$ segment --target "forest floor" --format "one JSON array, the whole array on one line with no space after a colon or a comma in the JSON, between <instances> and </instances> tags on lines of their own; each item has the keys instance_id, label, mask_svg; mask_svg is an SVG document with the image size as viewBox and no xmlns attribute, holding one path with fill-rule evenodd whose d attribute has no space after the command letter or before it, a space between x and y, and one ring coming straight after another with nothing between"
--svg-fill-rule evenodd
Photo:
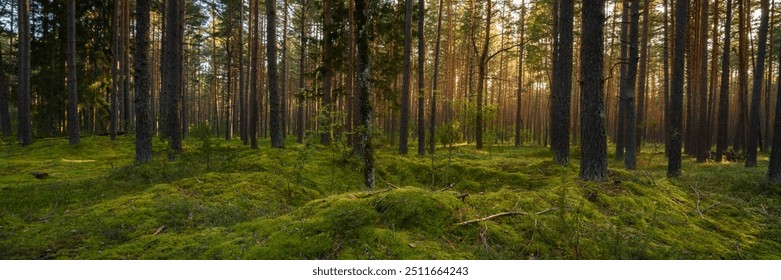
<instances>
[{"instance_id":1,"label":"forest floor","mask_svg":"<svg viewBox=\"0 0 781 280\"><path fill-rule=\"evenodd\" d=\"M4 138L0 147L0 259L781 259L781 187L766 184L767 154L761 154L758 168L744 168L741 163L697 163L685 157L682 178L665 179L665 159L662 146L644 145L636 172L625 170L620 162L610 159L610 181L597 184L578 180L579 151L574 147L572 165L565 167L554 165L549 148L494 145L478 152L471 144L439 149L433 158L398 154L393 147L380 148L377 155L378 184L374 192L363 189L359 158L349 157L344 146L303 145L288 141L286 150L270 149L268 141L260 141L260 151L243 146L239 140L228 141L196 136L185 142L185 152L177 161L167 161L165 143L155 142L154 162L143 165L133 164L133 136L121 136L113 142L107 137L83 137L79 145L69 146L66 139L40 139L28 147L19 147L12 138ZM45 179L35 179L33 172L49 173Z\"/></svg>"}]
</instances>

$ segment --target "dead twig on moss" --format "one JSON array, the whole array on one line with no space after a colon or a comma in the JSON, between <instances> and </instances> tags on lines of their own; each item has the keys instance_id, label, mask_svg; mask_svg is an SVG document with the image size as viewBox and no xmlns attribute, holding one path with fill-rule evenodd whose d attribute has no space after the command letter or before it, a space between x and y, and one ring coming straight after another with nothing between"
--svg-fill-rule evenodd
<instances>
[{"instance_id":1,"label":"dead twig on moss","mask_svg":"<svg viewBox=\"0 0 781 280\"><path fill-rule=\"evenodd\" d=\"M458 226L471 224L488 220L504 216L521 215L528 215L530 214L526 212L516 211L510 211L506 212L503 212L495 214L482 218L467 221L455 224L456 225ZM533 215L541 215L547 213L551 211L557 210L557 208L550 208L545 210L544 210L533 213Z\"/></svg>"}]
</instances>

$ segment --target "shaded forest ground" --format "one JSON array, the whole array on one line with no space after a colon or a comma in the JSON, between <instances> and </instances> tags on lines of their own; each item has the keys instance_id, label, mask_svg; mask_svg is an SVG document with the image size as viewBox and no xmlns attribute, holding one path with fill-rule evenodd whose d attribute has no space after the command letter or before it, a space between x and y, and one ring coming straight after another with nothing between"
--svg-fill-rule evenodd
<instances>
[{"instance_id":1,"label":"shaded forest ground","mask_svg":"<svg viewBox=\"0 0 781 280\"><path fill-rule=\"evenodd\" d=\"M781 259L781 187L766 184L767 155L761 155L758 168L746 169L740 163L696 164L689 158L684 159L684 176L666 180L663 147L644 146L637 171L625 171L616 160L609 161L611 181L599 184L578 181L578 151L573 149L573 164L567 168L554 165L549 148L493 146L477 152L472 145L454 147L449 166L447 149L440 147L435 157L433 179L431 157L399 156L391 146L378 150L378 188L373 193L363 190L359 159L347 156L345 148L298 144L288 141L284 150L271 149L268 142L261 142L259 151L242 146L238 139L230 142L198 135L185 142L185 153L175 162L166 161L164 143L155 142L155 161L143 166L133 165L133 136L121 137L113 143L106 137L84 137L79 145L69 146L66 139L39 139L31 147L18 147L13 139L4 138L0 150L0 259ZM503 212L513 213L483 221L457 224ZM48 172L46 179L34 179L31 172Z\"/></svg>"}]
</instances>

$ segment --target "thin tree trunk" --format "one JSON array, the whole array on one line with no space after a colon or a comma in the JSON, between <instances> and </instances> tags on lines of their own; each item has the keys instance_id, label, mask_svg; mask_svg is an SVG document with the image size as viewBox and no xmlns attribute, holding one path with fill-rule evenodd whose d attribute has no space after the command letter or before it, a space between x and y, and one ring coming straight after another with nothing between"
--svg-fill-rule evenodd
<instances>
[{"instance_id":1,"label":"thin tree trunk","mask_svg":"<svg viewBox=\"0 0 781 280\"><path fill-rule=\"evenodd\" d=\"M239 32L238 36L239 54L239 96L240 118L239 122L241 139L244 145L249 145L248 122L248 108L247 95L245 81L244 58L244 44L243 40L244 28L244 0L241 0L240 7Z\"/></svg>"},{"instance_id":2,"label":"thin tree trunk","mask_svg":"<svg viewBox=\"0 0 781 280\"><path fill-rule=\"evenodd\" d=\"M408 154L408 143L410 108L410 91L411 51L411 30L412 14L413 0L405 0L405 33L403 55L403 65L401 99L401 111L399 133L399 154Z\"/></svg>"},{"instance_id":3,"label":"thin tree trunk","mask_svg":"<svg viewBox=\"0 0 781 280\"><path fill-rule=\"evenodd\" d=\"M297 116L296 118L297 122L296 126L297 134L297 142L302 144L304 140L305 122L304 105L305 99L305 73L307 45L306 46L307 40L306 27L307 1L303 0L302 5L300 31L300 35L301 41L299 57L299 69L298 90L299 92L297 96Z\"/></svg>"},{"instance_id":4,"label":"thin tree trunk","mask_svg":"<svg viewBox=\"0 0 781 280\"><path fill-rule=\"evenodd\" d=\"M515 146L518 147L522 146L523 141L521 133L521 129L523 125L522 118L522 105L523 83L523 71L524 51L525 43L523 42L525 39L525 27L526 5L525 0L522 0L521 5L521 12L519 26L520 31L519 42L518 69L516 104L515 121Z\"/></svg>"},{"instance_id":5,"label":"thin tree trunk","mask_svg":"<svg viewBox=\"0 0 781 280\"><path fill-rule=\"evenodd\" d=\"M698 79L699 83L699 111L698 122L696 125L696 151L697 162L706 162L710 149L707 143L707 127L709 123L707 119L707 105L708 85L707 80L708 76L707 71L707 59L708 51L707 42L708 37L707 33L708 29L708 18L709 4L708 0L702 0L700 14L699 39L699 75Z\"/></svg>"},{"instance_id":6,"label":"thin tree trunk","mask_svg":"<svg viewBox=\"0 0 781 280\"><path fill-rule=\"evenodd\" d=\"M627 82L629 54L629 31L630 13L629 0L622 0L623 4L622 15L622 25L620 33L620 40L621 44L620 51L621 54L620 59L620 78L618 100L618 108L616 118L616 133L615 142L616 146L615 155L617 160L623 160L625 147L625 135L626 105L624 94L625 89L628 87Z\"/></svg>"},{"instance_id":7,"label":"thin tree trunk","mask_svg":"<svg viewBox=\"0 0 781 280\"><path fill-rule=\"evenodd\" d=\"M735 136L733 144L733 149L736 151L742 151L746 147L747 119L748 119L747 112L748 78L748 29L746 0L738 0L739 4L739 29L738 27L739 35L739 61L738 84L739 89L738 104L738 118L737 131L735 131Z\"/></svg>"},{"instance_id":8,"label":"thin tree trunk","mask_svg":"<svg viewBox=\"0 0 781 280\"><path fill-rule=\"evenodd\" d=\"M330 145L332 138L332 120L331 116L334 112L332 93L332 69L333 59L331 54L333 46L332 46L334 38L332 38L332 15L331 0L323 0L323 30L324 34L323 39L324 40L322 52L323 60L322 70L323 80L323 89L322 108L321 113L325 114L321 119L321 144L326 145Z\"/></svg>"},{"instance_id":9,"label":"thin tree trunk","mask_svg":"<svg viewBox=\"0 0 781 280\"><path fill-rule=\"evenodd\" d=\"M252 149L258 149L257 137L258 133L258 98L258 66L259 68L258 59L259 27L258 8L258 0L250 0L250 17L251 21L250 28L252 31L250 47L250 65L251 69L250 78L250 85L249 130L250 145Z\"/></svg>"},{"instance_id":10,"label":"thin tree trunk","mask_svg":"<svg viewBox=\"0 0 781 280\"><path fill-rule=\"evenodd\" d=\"M719 97L718 128L716 154L715 161L721 162L723 153L726 152L728 144L727 139L729 136L728 130L729 114L729 84L730 76L729 65L731 45L731 37L732 5L732 0L727 0L726 14L724 26L724 38L723 51L721 65L721 81Z\"/></svg>"},{"instance_id":11,"label":"thin tree trunk","mask_svg":"<svg viewBox=\"0 0 781 280\"><path fill-rule=\"evenodd\" d=\"M636 133L636 147L639 154L641 148L641 145L645 139L645 134L647 129L646 120L646 91L648 79L647 75L648 59L649 52L648 48L649 32L650 24L649 15L653 10L651 6L650 0L644 0L643 7L644 11L642 16L643 26L642 40L640 48L641 48L640 53L641 59L639 67L639 76L637 86L637 110Z\"/></svg>"},{"instance_id":12,"label":"thin tree trunk","mask_svg":"<svg viewBox=\"0 0 781 280\"><path fill-rule=\"evenodd\" d=\"M79 143L79 126L78 103L77 86L76 63L76 40L75 15L76 11L75 6L75 0L68 0L67 3L68 14L67 23L68 34L67 75L68 101L68 126L69 144L74 145Z\"/></svg>"},{"instance_id":13,"label":"thin tree trunk","mask_svg":"<svg viewBox=\"0 0 781 280\"><path fill-rule=\"evenodd\" d=\"M435 48L434 52L435 56L433 68L432 85L431 110L430 115L430 125L429 129L430 133L429 138L429 153L433 155L435 151L436 143L436 131L437 109L438 82L439 70L440 52L441 36L442 20L443 0L439 0L437 19L437 26Z\"/></svg>"},{"instance_id":14,"label":"thin tree trunk","mask_svg":"<svg viewBox=\"0 0 781 280\"><path fill-rule=\"evenodd\" d=\"M672 87L672 91L670 97L670 133L668 136L670 139L670 152L669 150L667 177L677 177L681 175L681 151L683 98L684 50L687 39L685 35L688 25L688 0L677 0L676 5L675 47L673 68Z\"/></svg>"},{"instance_id":15,"label":"thin tree trunk","mask_svg":"<svg viewBox=\"0 0 781 280\"><path fill-rule=\"evenodd\" d=\"M418 0L418 70L418 129L418 155L425 155L425 129L424 96L425 91L424 86L424 61L425 57L424 46L424 36L423 27L425 15L424 10L424 0Z\"/></svg>"}]
</instances>

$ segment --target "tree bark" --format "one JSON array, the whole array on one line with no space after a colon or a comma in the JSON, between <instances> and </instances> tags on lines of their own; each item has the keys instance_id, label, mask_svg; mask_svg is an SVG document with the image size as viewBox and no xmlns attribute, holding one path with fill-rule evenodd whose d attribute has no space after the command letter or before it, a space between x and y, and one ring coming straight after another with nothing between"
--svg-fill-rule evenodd
<instances>
[{"instance_id":1,"label":"tree bark","mask_svg":"<svg viewBox=\"0 0 781 280\"><path fill-rule=\"evenodd\" d=\"M67 12L68 16L67 21L68 38L67 45L67 77L68 99L68 126L69 144L74 145L79 143L79 124L78 105L77 84L76 61L76 40L75 15L76 11L75 6L75 0L67 0Z\"/></svg>"},{"instance_id":2,"label":"tree bark","mask_svg":"<svg viewBox=\"0 0 781 280\"><path fill-rule=\"evenodd\" d=\"M361 139L364 165L363 170L365 187L370 190L373 190L375 185L374 164L374 153L372 145L372 106L370 96L370 74L368 36L367 26L369 9L365 0L355 0L356 14L356 38L358 73L360 110L362 120Z\"/></svg>"},{"instance_id":3,"label":"tree bark","mask_svg":"<svg viewBox=\"0 0 781 280\"><path fill-rule=\"evenodd\" d=\"M150 11L149 0L136 0L136 27L135 46L134 63L135 69L134 73L135 89L135 103L134 101L136 122L135 128L136 132L136 163L145 163L152 160L152 137L150 112L149 95L150 90L149 85L149 66L148 61L149 41Z\"/></svg>"},{"instance_id":4,"label":"tree bark","mask_svg":"<svg viewBox=\"0 0 781 280\"><path fill-rule=\"evenodd\" d=\"M321 144L326 145L330 145L332 138L332 120L331 116L334 112L332 93L332 66L333 60L332 55L333 41L334 39L332 35L333 31L331 0L323 0L323 30L324 34L323 39L324 42L322 51L323 61L322 69L323 83L323 93L321 114L325 114L321 118Z\"/></svg>"},{"instance_id":5,"label":"tree bark","mask_svg":"<svg viewBox=\"0 0 781 280\"><path fill-rule=\"evenodd\" d=\"M279 90L279 82L277 62L276 25L276 1L265 0L267 23L267 31L266 35L267 43L266 45L267 49L268 84L269 92L269 104L270 108L269 113L269 124L271 139L271 146L274 148L284 148L284 142L282 126L282 115Z\"/></svg>"},{"instance_id":6,"label":"tree bark","mask_svg":"<svg viewBox=\"0 0 781 280\"><path fill-rule=\"evenodd\" d=\"M570 104L572 83L572 71L573 57L572 59L574 1L570 0L560 0L558 31L559 38L558 49L555 53L558 57L553 59L558 63L554 68L555 83L550 86L557 88L553 91L551 98L551 110L550 115L551 129L551 143L554 153L554 161L560 165L567 165L569 161Z\"/></svg>"},{"instance_id":7,"label":"tree bark","mask_svg":"<svg viewBox=\"0 0 781 280\"><path fill-rule=\"evenodd\" d=\"M515 124L515 147L520 147L523 141L521 133L523 124L522 121L522 105L523 83L523 78L524 44L523 40L525 40L525 27L526 5L525 0L522 0L521 5L521 12L519 26L520 31L519 42L518 71L516 101Z\"/></svg>"},{"instance_id":8,"label":"tree bark","mask_svg":"<svg viewBox=\"0 0 781 280\"><path fill-rule=\"evenodd\" d=\"M681 153L682 123L684 71L684 50L687 39L685 35L688 25L688 0L677 0L676 5L676 16L675 37L674 58L673 65L672 88L670 96L670 119L669 124L670 152L669 150L667 177L677 177L681 175Z\"/></svg>"},{"instance_id":9,"label":"tree bark","mask_svg":"<svg viewBox=\"0 0 781 280\"><path fill-rule=\"evenodd\" d=\"M727 0L726 14L724 26L724 38L723 51L721 65L721 81L719 97L718 124L717 134L716 161L721 163L722 156L726 151L728 144L727 140L729 136L728 130L729 114L729 86L730 74L729 65L731 45L731 31L732 11L732 0Z\"/></svg>"},{"instance_id":10,"label":"tree bark","mask_svg":"<svg viewBox=\"0 0 781 280\"><path fill-rule=\"evenodd\" d=\"M411 30L412 14L413 0L405 0L405 33L403 55L403 68L402 79L401 102L400 100L401 109L399 133L399 154L408 154L408 143L410 108L410 91L411 51Z\"/></svg>"},{"instance_id":11,"label":"tree bark","mask_svg":"<svg viewBox=\"0 0 781 280\"><path fill-rule=\"evenodd\" d=\"M30 79L30 34L29 11L30 9L29 0L18 0L18 7L19 52L18 81L19 85L18 94L18 139L21 146L27 146L32 144L31 117L30 106L31 108Z\"/></svg>"},{"instance_id":12,"label":"tree bark","mask_svg":"<svg viewBox=\"0 0 781 280\"><path fill-rule=\"evenodd\" d=\"M297 143L304 143L305 119L304 111L306 91L305 90L305 79L307 43L306 25L307 1L303 0L301 5L302 7L301 13L300 34L301 42L299 56L299 71L298 84L296 128L297 132Z\"/></svg>"},{"instance_id":13,"label":"tree bark","mask_svg":"<svg viewBox=\"0 0 781 280\"><path fill-rule=\"evenodd\" d=\"M250 15L251 21L250 28L252 31L250 49L250 65L251 69L250 78L250 87L249 126L248 133L249 131L250 147L253 149L258 149L257 137L258 133L258 98L258 66L259 68L258 59L259 27L258 8L258 0L250 0Z\"/></svg>"},{"instance_id":14,"label":"tree bark","mask_svg":"<svg viewBox=\"0 0 781 280\"><path fill-rule=\"evenodd\" d=\"M749 132L747 142L747 150L745 167L756 167L757 161L757 149L760 136L760 103L765 67L765 60L767 45L769 18L769 0L760 0L761 13L759 31L759 37L757 55L754 73L750 114Z\"/></svg>"},{"instance_id":15,"label":"tree bark","mask_svg":"<svg viewBox=\"0 0 781 280\"><path fill-rule=\"evenodd\" d=\"M431 101L430 124L429 131L430 129L429 142L429 153L433 155L435 151L436 143L436 131L437 109L438 82L440 53L441 35L442 20L443 0L439 0L437 20L437 28L435 48L434 52L435 54L433 75L432 80L432 94Z\"/></svg>"},{"instance_id":16,"label":"tree bark","mask_svg":"<svg viewBox=\"0 0 781 280\"><path fill-rule=\"evenodd\" d=\"M582 141L579 177L584 180L600 182L607 178L607 147L605 129L606 116L605 114L603 78L602 72L603 66L603 56L604 48L603 44L605 15L604 10L604 0L596 0L594 1L584 1L582 8L582 37L580 78L581 76L581 137Z\"/></svg>"},{"instance_id":17,"label":"tree bark","mask_svg":"<svg viewBox=\"0 0 781 280\"><path fill-rule=\"evenodd\" d=\"M642 143L645 139L645 134L647 129L646 118L646 101L647 75L648 57L649 53L648 46L650 22L649 15L653 10L651 6L650 0L644 0L643 8L644 10L642 17L643 25L642 41L640 47L640 55L641 59L639 67L639 73L637 85L637 101L636 136L636 148L639 153Z\"/></svg>"},{"instance_id":18,"label":"tree bark","mask_svg":"<svg viewBox=\"0 0 781 280\"><path fill-rule=\"evenodd\" d=\"M699 102L699 112L698 121L696 125L696 151L697 162L705 162L709 156L710 148L707 142L707 129L709 122L707 118L707 107L708 84L707 63L708 49L707 45L708 41L708 18L709 4L708 0L702 0L701 6L698 45L699 59L698 63L699 67L699 75L698 79L699 83Z\"/></svg>"},{"instance_id":19,"label":"tree bark","mask_svg":"<svg viewBox=\"0 0 781 280\"><path fill-rule=\"evenodd\" d=\"M166 45L164 66L166 70L166 78L164 81L164 95L168 97L168 132L170 139L170 147L173 154L169 154L169 158L174 159L175 155L182 152L181 133L181 127L179 115L179 111L180 101L179 97L181 90L181 77L183 38L181 30L183 23L183 19L181 16L181 2L178 0L166 0L167 6L166 13L168 20L166 24Z\"/></svg>"},{"instance_id":20,"label":"tree bark","mask_svg":"<svg viewBox=\"0 0 781 280\"><path fill-rule=\"evenodd\" d=\"M425 15L424 9L425 7L424 0L418 0L418 51L418 119L418 148L417 155L425 155L425 118L424 95L425 91L424 84L424 61L425 57L424 46L424 36L423 27Z\"/></svg>"},{"instance_id":21,"label":"tree bark","mask_svg":"<svg viewBox=\"0 0 781 280\"><path fill-rule=\"evenodd\" d=\"M636 159L637 155L636 142L636 126L635 87L637 78L638 58L639 18L639 8L640 4L639 0L632 0L631 5L630 18L631 18L629 34L629 56L626 80L622 85L624 86L621 91L625 110L624 131L625 134L624 139L625 146L624 165L626 169L632 170L636 169Z\"/></svg>"}]
</instances>

